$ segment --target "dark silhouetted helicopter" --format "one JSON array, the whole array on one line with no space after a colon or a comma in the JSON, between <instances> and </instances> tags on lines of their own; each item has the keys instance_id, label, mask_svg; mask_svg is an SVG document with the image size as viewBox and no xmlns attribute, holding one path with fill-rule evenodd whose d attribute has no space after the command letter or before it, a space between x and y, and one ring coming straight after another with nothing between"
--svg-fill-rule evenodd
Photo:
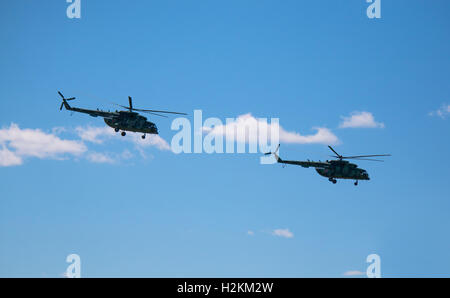
<instances>
[{"instance_id":1,"label":"dark silhouetted helicopter","mask_svg":"<svg viewBox=\"0 0 450 298\"><path fill-rule=\"evenodd\" d=\"M304 161L294 161L282 160L277 154L280 145L278 145L277 149L273 152L266 153L266 155L274 155L278 163L297 165L301 166L305 168L314 167L321 176L328 178L331 183L336 184L337 180L335 179L348 179L355 180L355 185L358 185L358 180L370 180L369 176L366 170L360 168L355 164L351 163L345 159L361 160L378 161L382 162L382 160L370 159L366 159L369 157L392 156L390 154L374 155L346 156L339 155L331 146L327 146L337 155L331 156L337 158L337 160L328 160L324 162Z\"/></svg>"},{"instance_id":2,"label":"dark silhouetted helicopter","mask_svg":"<svg viewBox=\"0 0 450 298\"><path fill-rule=\"evenodd\" d=\"M154 115L167 118L167 116L158 114L159 113L167 113L171 114L188 115L184 113L164 111L141 109L133 108L132 102L132 98L128 96L129 102L129 106L117 105L128 110L125 110L112 112L99 110L100 109L94 110L72 107L68 103L68 101L74 100L76 97L68 98L64 98L63 94L58 91L58 93L62 98L62 102L60 108L62 111L63 106L68 110L87 114L93 117L103 117L106 124L111 127L117 132L121 131L122 136L126 136L126 131L143 133L142 138L145 139L146 134L158 134L158 130L155 124L147 120L147 118L134 111L143 112Z\"/></svg>"}]
</instances>

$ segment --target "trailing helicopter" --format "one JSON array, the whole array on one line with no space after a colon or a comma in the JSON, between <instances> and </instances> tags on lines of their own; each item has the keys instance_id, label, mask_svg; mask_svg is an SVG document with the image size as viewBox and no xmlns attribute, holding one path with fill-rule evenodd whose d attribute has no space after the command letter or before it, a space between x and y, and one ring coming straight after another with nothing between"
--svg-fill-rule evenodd
<instances>
[{"instance_id":1,"label":"trailing helicopter","mask_svg":"<svg viewBox=\"0 0 450 298\"><path fill-rule=\"evenodd\" d=\"M367 157L372 157L391 156L390 154L374 155L346 156L339 155L330 145L329 148L335 155L331 156L337 158L336 160L326 160L325 162L305 161L296 161L282 160L277 153L280 146L279 144L275 151L264 154L267 155L273 155L276 159L278 163L297 165L306 168L312 167L316 169L317 173L322 176L328 178L328 180L334 184L336 184L338 179L348 179L355 180L354 186L357 186L359 180L370 180L367 170L359 168L356 164L351 163L345 159L361 160L378 161L382 162L384 160L371 159L367 159Z\"/></svg>"},{"instance_id":2,"label":"trailing helicopter","mask_svg":"<svg viewBox=\"0 0 450 298\"><path fill-rule=\"evenodd\" d=\"M134 111L142 112L158 116L167 118L167 116L158 114L161 113L187 115L186 113L141 109L134 108L132 102L132 98L128 96L129 102L129 106L117 105L128 110L124 110L112 112L108 111L86 109L73 107L68 104L68 101L75 100L75 97L65 98L62 93L58 91L58 93L62 98L62 102L60 108L61 111L64 106L66 110L87 114L93 117L103 117L106 124L111 127L117 132L121 131L122 136L126 136L126 131L143 133L142 138L144 140L147 134L158 134L157 126L152 122L148 121L147 118Z\"/></svg>"}]
</instances>

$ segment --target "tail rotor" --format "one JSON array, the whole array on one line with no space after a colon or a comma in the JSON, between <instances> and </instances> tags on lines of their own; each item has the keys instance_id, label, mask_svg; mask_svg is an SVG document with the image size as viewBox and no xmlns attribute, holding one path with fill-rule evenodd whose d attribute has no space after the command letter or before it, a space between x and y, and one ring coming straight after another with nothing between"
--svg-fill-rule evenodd
<instances>
[{"instance_id":1,"label":"tail rotor","mask_svg":"<svg viewBox=\"0 0 450 298\"><path fill-rule=\"evenodd\" d=\"M274 156L277 162L281 162L282 161L280 157L279 158L278 153L280 146L280 144L277 145L279 146L277 146L275 151L273 152L269 152L264 154L265 156L272 155Z\"/></svg>"},{"instance_id":2,"label":"tail rotor","mask_svg":"<svg viewBox=\"0 0 450 298\"><path fill-rule=\"evenodd\" d=\"M67 101L75 100L75 97L67 98L66 99L60 91L58 91L58 93L61 97L63 101L62 102L60 108L61 111L63 107L66 103L67 105Z\"/></svg>"},{"instance_id":3,"label":"tail rotor","mask_svg":"<svg viewBox=\"0 0 450 298\"><path fill-rule=\"evenodd\" d=\"M272 155L272 154L276 155L280 147L280 144L277 145L279 146L277 146L275 151L273 152L268 152L263 155Z\"/></svg>"}]
</instances>

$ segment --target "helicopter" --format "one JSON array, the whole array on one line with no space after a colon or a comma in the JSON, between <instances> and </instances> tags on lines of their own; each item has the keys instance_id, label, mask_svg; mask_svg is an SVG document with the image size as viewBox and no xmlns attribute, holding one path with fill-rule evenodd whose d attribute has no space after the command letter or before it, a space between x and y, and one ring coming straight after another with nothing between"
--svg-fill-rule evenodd
<instances>
[{"instance_id":1,"label":"helicopter","mask_svg":"<svg viewBox=\"0 0 450 298\"><path fill-rule=\"evenodd\" d=\"M349 162L345 159L361 160L378 161L382 162L384 160L371 159L367 159L367 157L372 157L391 156L390 154L372 155L348 156L343 156L339 154L330 146L327 147L336 155L330 156L338 159L334 160L326 160L325 162L305 161L296 161L282 160L277 153L280 146L279 144L274 152L265 153L265 155L273 155L276 159L278 163L297 165L306 168L312 167L316 169L317 173L322 176L328 178L328 180L334 184L336 184L338 179L346 179L355 180L354 185L357 186L359 180L370 180L369 176L366 170L360 168L355 164Z\"/></svg>"},{"instance_id":2,"label":"helicopter","mask_svg":"<svg viewBox=\"0 0 450 298\"><path fill-rule=\"evenodd\" d=\"M68 104L68 101L75 100L75 97L65 98L59 90L58 93L62 98L62 102L60 108L61 111L64 106L66 110L87 114L93 117L103 117L106 124L117 132L121 131L121 135L125 136L127 131L143 133L142 138L144 140L147 134L158 134L157 126L152 122L148 121L147 118L134 111L143 112L158 116L167 118L167 116L158 114L159 113L167 113L172 114L187 115L186 113L141 109L133 108L132 99L129 95L129 106L117 105L128 110L124 110L112 112L108 111L86 109L73 107Z\"/></svg>"}]
</instances>

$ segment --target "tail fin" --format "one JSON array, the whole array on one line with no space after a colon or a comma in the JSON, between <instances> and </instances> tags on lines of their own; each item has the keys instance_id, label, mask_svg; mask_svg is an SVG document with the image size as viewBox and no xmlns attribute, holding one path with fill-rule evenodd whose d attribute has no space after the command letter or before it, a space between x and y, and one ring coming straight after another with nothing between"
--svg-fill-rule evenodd
<instances>
[{"instance_id":1,"label":"tail fin","mask_svg":"<svg viewBox=\"0 0 450 298\"><path fill-rule=\"evenodd\" d=\"M68 110L72 109L71 108L67 101L74 100L75 98L76 97L67 98L67 100L59 90L58 93L61 97L63 102L61 103L60 110L62 110L63 106Z\"/></svg>"}]
</instances>

